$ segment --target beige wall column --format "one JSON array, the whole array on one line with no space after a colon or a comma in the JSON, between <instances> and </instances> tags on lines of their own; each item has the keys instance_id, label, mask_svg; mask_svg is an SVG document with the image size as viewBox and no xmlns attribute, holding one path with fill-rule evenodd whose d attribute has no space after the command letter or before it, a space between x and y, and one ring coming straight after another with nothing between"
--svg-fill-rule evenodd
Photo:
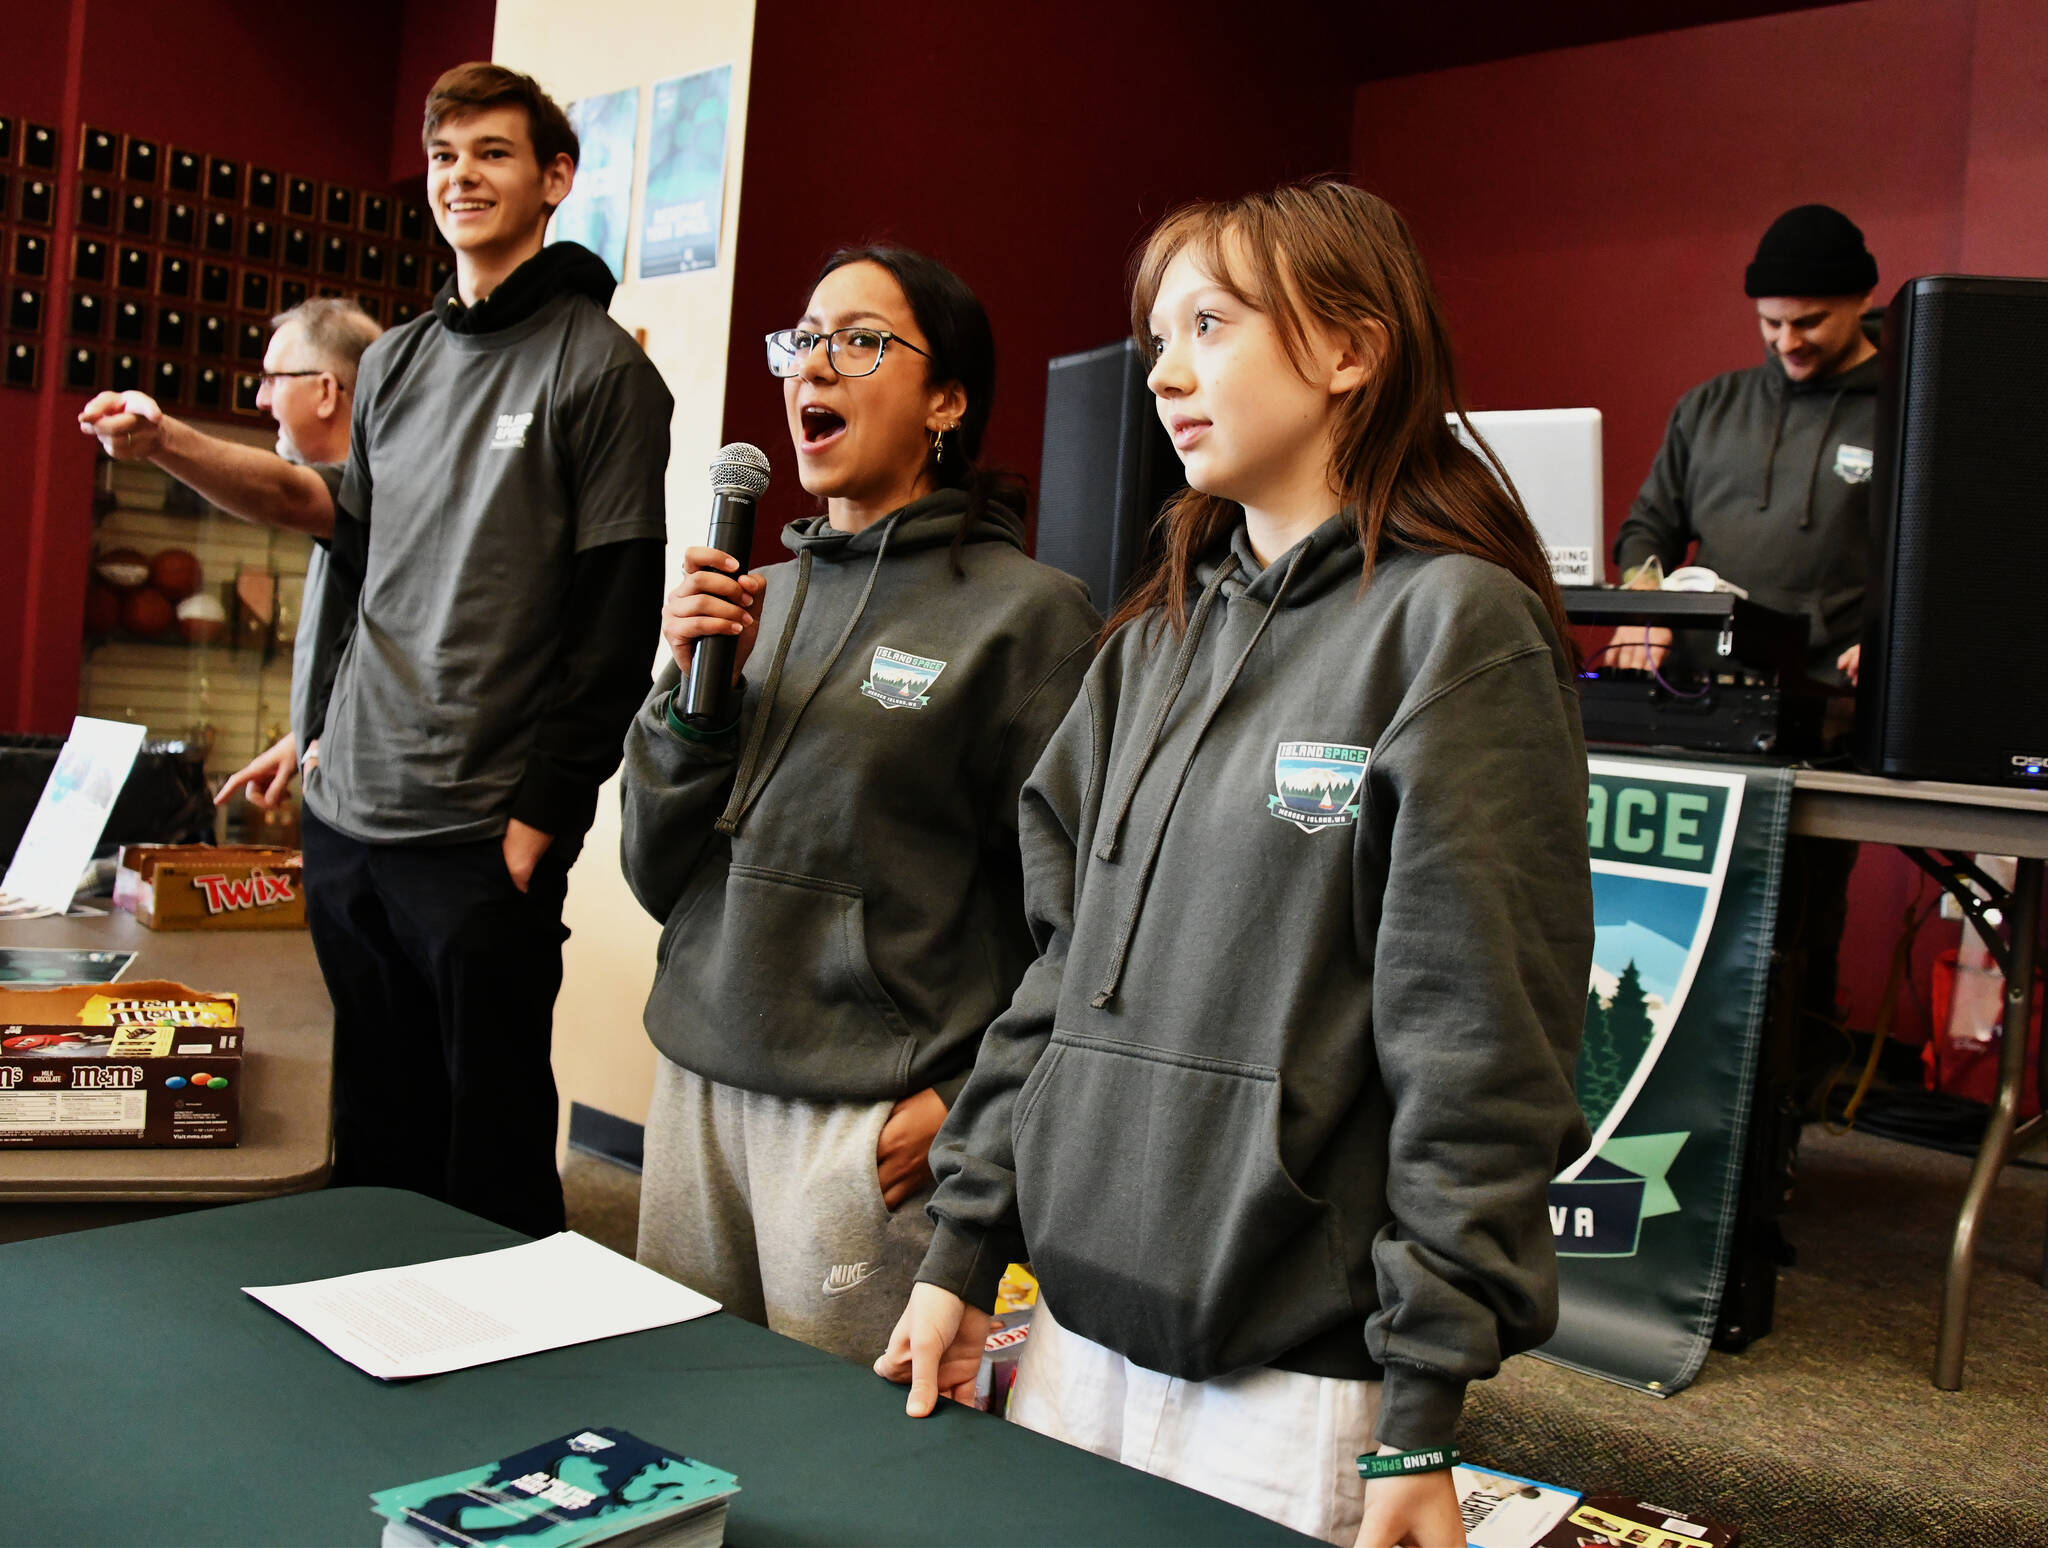
<instances>
[{"instance_id":1,"label":"beige wall column","mask_svg":"<svg viewBox=\"0 0 2048 1548\"><path fill-rule=\"evenodd\" d=\"M626 278L615 296L610 313L626 330L645 330L644 345L676 401L667 484L670 583L679 575L682 548L702 540L710 503L705 472L720 443L754 15L753 0L682 4L635 0L502 0L497 9L493 58L535 76L562 103L635 85L642 88ZM561 1092L564 1134L570 1102L580 1102L636 1123L644 1121L656 1058L640 1023L652 977L659 926L644 914L625 886L619 867L619 792L616 778L600 796L597 818L570 879L564 920L572 931L555 1019L554 1067ZM724 64L734 67L719 261L715 268L645 281L636 278L651 87L656 81Z\"/></svg>"}]
</instances>

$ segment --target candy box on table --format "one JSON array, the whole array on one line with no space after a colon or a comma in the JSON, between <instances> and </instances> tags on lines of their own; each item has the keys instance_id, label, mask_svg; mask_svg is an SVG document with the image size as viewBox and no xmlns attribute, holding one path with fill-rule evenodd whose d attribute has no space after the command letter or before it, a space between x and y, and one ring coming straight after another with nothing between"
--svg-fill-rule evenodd
<instances>
[{"instance_id":1,"label":"candy box on table","mask_svg":"<svg viewBox=\"0 0 2048 1548\"><path fill-rule=\"evenodd\" d=\"M301 854L276 846L129 845L122 847L114 894L115 906L133 911L141 923L158 930L300 929L306 926Z\"/></svg>"},{"instance_id":2,"label":"candy box on table","mask_svg":"<svg viewBox=\"0 0 2048 1548\"><path fill-rule=\"evenodd\" d=\"M0 1148L224 1147L238 1144L243 1042L235 995L199 992L169 980L27 989L0 986Z\"/></svg>"}]
</instances>

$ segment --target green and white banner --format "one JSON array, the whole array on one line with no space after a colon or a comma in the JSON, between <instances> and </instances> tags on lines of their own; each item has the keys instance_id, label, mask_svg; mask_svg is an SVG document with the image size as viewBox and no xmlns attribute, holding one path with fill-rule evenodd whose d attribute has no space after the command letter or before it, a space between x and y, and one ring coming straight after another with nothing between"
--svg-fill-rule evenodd
<instances>
[{"instance_id":1,"label":"green and white banner","mask_svg":"<svg viewBox=\"0 0 2048 1548\"><path fill-rule=\"evenodd\" d=\"M1538 1352L1548 1359L1663 1394L1689 1385L1706 1357L1724 1286L1767 992L1791 788L1790 770L1602 756L1589 760L1588 837L1593 872L1595 948L1576 1086L1593 1141L1550 1185L1550 1215L1560 1261L1561 1309L1558 1333Z\"/></svg>"}]
</instances>

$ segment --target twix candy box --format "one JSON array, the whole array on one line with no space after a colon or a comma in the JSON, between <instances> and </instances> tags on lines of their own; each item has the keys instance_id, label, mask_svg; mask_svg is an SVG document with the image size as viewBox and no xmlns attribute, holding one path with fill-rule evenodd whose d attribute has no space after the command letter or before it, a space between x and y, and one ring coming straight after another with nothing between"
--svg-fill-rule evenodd
<instances>
[{"instance_id":1,"label":"twix candy box","mask_svg":"<svg viewBox=\"0 0 2048 1548\"><path fill-rule=\"evenodd\" d=\"M132 911L141 923L158 930L292 929L306 926L302 862L299 852L274 846L124 845L116 875L115 904Z\"/></svg>"}]
</instances>

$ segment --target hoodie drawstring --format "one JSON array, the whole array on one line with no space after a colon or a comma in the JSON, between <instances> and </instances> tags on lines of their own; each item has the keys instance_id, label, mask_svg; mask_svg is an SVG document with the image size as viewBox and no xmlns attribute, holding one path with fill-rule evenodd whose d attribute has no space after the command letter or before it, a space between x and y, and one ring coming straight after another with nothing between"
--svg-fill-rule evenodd
<instances>
[{"instance_id":1,"label":"hoodie drawstring","mask_svg":"<svg viewBox=\"0 0 2048 1548\"><path fill-rule=\"evenodd\" d=\"M1115 808L1106 832L1094 851L1095 857L1107 861L1115 859L1123 827L1140 782L1157 750L1165 723L1182 690L1210 614L1225 581L1239 570L1239 558L1231 553L1198 600L1168 682L1165 696L1148 730Z\"/></svg>"},{"instance_id":2,"label":"hoodie drawstring","mask_svg":"<svg viewBox=\"0 0 2048 1548\"><path fill-rule=\"evenodd\" d=\"M1789 394L1782 386L1778 393L1769 446L1763 464L1763 475L1761 488L1757 501L1757 509L1761 511L1768 508L1772 491L1775 456L1780 442L1789 404Z\"/></svg>"},{"instance_id":3,"label":"hoodie drawstring","mask_svg":"<svg viewBox=\"0 0 2048 1548\"><path fill-rule=\"evenodd\" d=\"M1255 630L1198 724L1150 839L1138 876L1136 890L1120 931L1117 948L1103 986L1090 998L1092 1007L1105 1008L1118 992L1135 931L1149 891L1149 885L1173 812L1206 732L1224 704L1279 607L1309 548L1305 544L1291 561ZM1191 653L1184 647L1173 687L1176 693L1191 663ZM1207 605L1226 574L1234 571L1234 563L1226 566L1203 598ZM1144 755L1148 760L1157 744L1157 733L1165 718L1164 710L1154 723L1154 736ZM1138 779L1134 773L1123 807L1127 809ZM1191 624L1190 640L1196 632Z\"/></svg>"},{"instance_id":4,"label":"hoodie drawstring","mask_svg":"<svg viewBox=\"0 0 2048 1548\"><path fill-rule=\"evenodd\" d=\"M784 727L755 780L754 769L778 695L784 668L808 588L813 556L808 548L799 555L797 583L789 612L764 689L761 705L735 777L733 792L726 809L715 825L715 831L730 836L762 793L784 753L802 717L832 671L861 620L878 581L880 570L899 517L892 516L883 530L872 567L850 617L829 654L820 673Z\"/></svg>"},{"instance_id":5,"label":"hoodie drawstring","mask_svg":"<svg viewBox=\"0 0 2048 1548\"><path fill-rule=\"evenodd\" d=\"M1800 530L1809 530L1812 525L1814 490L1834 421L1843 397L1843 391L1839 389L1831 397L1806 483L1804 505L1798 526Z\"/></svg>"}]
</instances>

